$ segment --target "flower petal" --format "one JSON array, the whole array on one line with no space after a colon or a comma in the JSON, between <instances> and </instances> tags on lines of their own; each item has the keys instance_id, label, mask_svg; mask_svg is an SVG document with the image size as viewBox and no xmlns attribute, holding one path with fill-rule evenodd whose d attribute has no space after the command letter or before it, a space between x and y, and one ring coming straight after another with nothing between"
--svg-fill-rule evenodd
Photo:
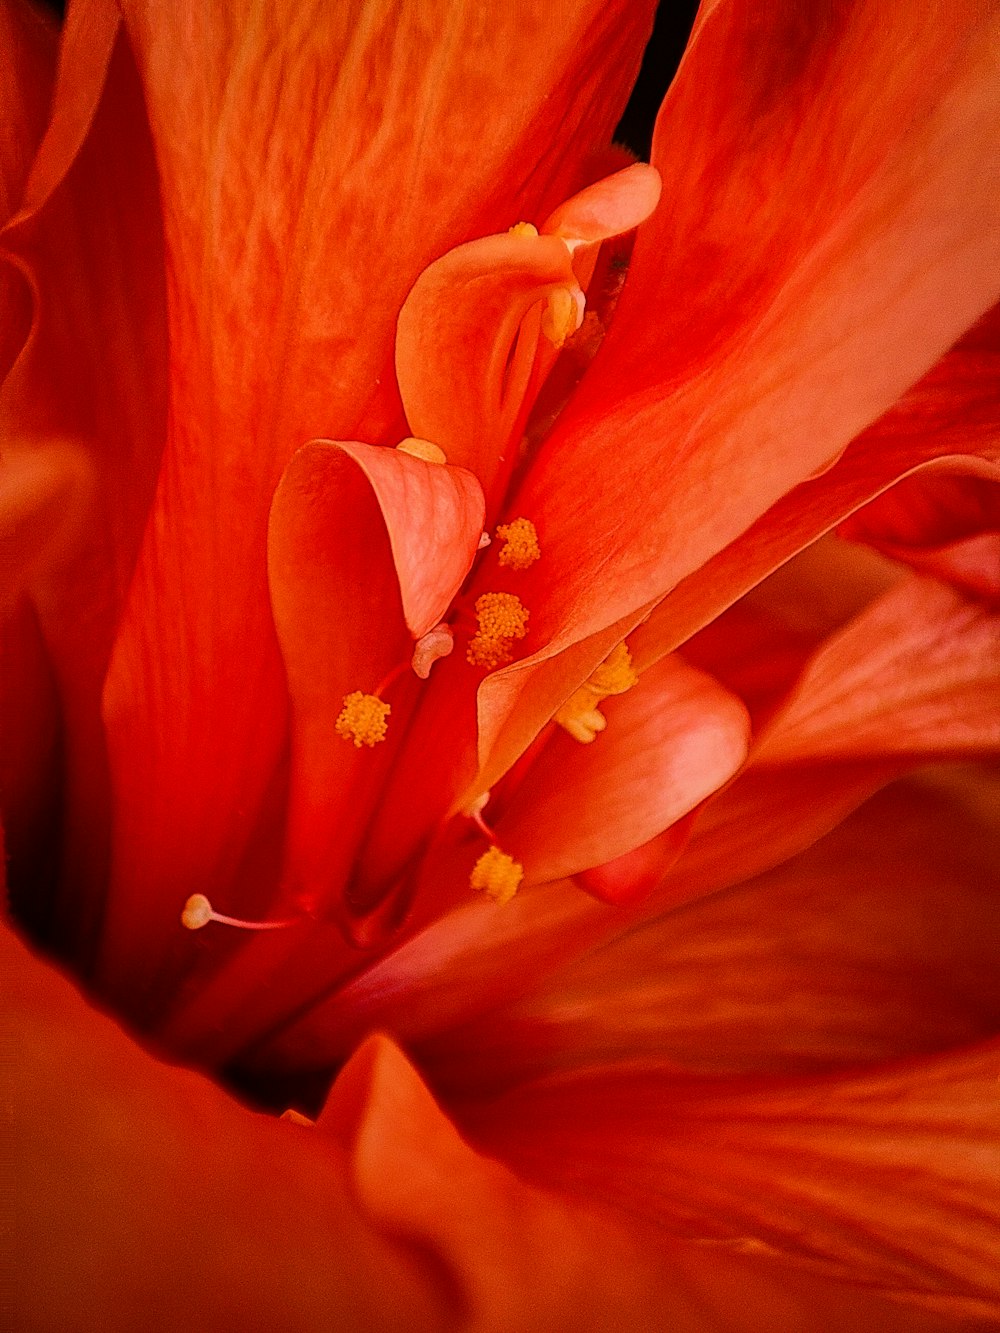
<instances>
[{"instance_id":1,"label":"flower petal","mask_svg":"<svg viewBox=\"0 0 1000 1333\"><path fill-rule=\"evenodd\" d=\"M292 701L292 779L285 879L315 907L337 889L347 872L367 822L367 813L395 747L391 738L375 756L336 739L334 725L349 691L373 692L384 675L400 665L414 684L402 622L417 639L441 619L474 559L483 525L483 494L471 472L354 442L314 442L295 453L274 496L269 535L271 598Z\"/></svg>"},{"instance_id":2,"label":"flower petal","mask_svg":"<svg viewBox=\"0 0 1000 1333\"><path fill-rule=\"evenodd\" d=\"M446 1326L447 1303L435 1273L423 1260L369 1224L347 1197L341 1158L317 1135L245 1110L202 1077L156 1062L107 1018L90 1009L67 982L31 956L6 928L0 928L5 984L13 1018L10 1051L14 1081L6 1094L15 1228L24 1252L9 1289L20 1328L69 1328L85 1326L110 1330L245 1329L248 1316L262 1325L306 1333L317 1328L436 1329Z\"/></svg>"},{"instance_id":3,"label":"flower petal","mask_svg":"<svg viewBox=\"0 0 1000 1333\"><path fill-rule=\"evenodd\" d=\"M544 571L527 571L525 601L533 607L537 640L548 654L593 633L674 586L737 536L793 486L834 462L853 437L893 404L997 298L1000 246L997 206L1000 164L994 129L1000 80L994 49L997 18L973 3L887 17L877 0L840 12L823 32L802 28L800 7L791 1L755 19L748 4L718 4L702 26L662 110L655 163L670 186L670 201L640 233L622 300L598 358L543 449L517 503L544 536L547 561L565 573L543 590ZM726 89L706 116L706 83ZM823 135L801 135L803 120L820 118Z\"/></svg>"},{"instance_id":4,"label":"flower petal","mask_svg":"<svg viewBox=\"0 0 1000 1333\"><path fill-rule=\"evenodd\" d=\"M115 990L135 993L150 985L150 960L170 949L170 918L136 908L210 886L231 892L278 773L287 733L283 669L268 607L265 557L268 505L282 472L297 447L316 437L396 441L403 432L392 366L393 328L405 295L423 267L457 243L505 223L508 211L551 208L570 191L588 151L609 137L640 55L652 6L562 0L525 24L520 12L497 17L454 5L284 3L247 17L243 4L161 4L132 0L122 6L141 73L159 164L171 299L171 427L156 501L108 676L105 712L115 778L117 813L115 865L102 974ZM527 169L526 144L544 144Z\"/></svg>"},{"instance_id":5,"label":"flower petal","mask_svg":"<svg viewBox=\"0 0 1000 1333\"><path fill-rule=\"evenodd\" d=\"M167 362L159 194L150 140L134 65L113 6L86 0L74 7L65 24L52 116L25 183L22 205L0 236L0 272L15 273L30 294L31 330L0 390L0 435L6 455L17 464L26 525L16 540L23 556L30 529L58 532L50 507L64 509L59 538L25 575L59 693L66 774L64 806L62 891L58 927L68 944L87 956L106 875L109 794L103 733L99 718L100 695L114 633L150 503L165 423ZM32 495L22 483L33 477Z\"/></svg>"},{"instance_id":6,"label":"flower petal","mask_svg":"<svg viewBox=\"0 0 1000 1333\"><path fill-rule=\"evenodd\" d=\"M996 856L998 776L978 769L958 773L942 769L894 785L874 798L814 846L774 870L676 911L666 902L656 914L561 967L557 966L514 1002L500 1003L454 1029L425 1035L411 1044L439 1088L458 1097L481 1096L559 1070L609 1068L652 1059L704 1074L804 1074L941 1051L990 1038L1000 1029L1000 937L993 908L1000 883Z\"/></svg>"},{"instance_id":7,"label":"flower petal","mask_svg":"<svg viewBox=\"0 0 1000 1333\"><path fill-rule=\"evenodd\" d=\"M754 757L760 763L787 762L801 756L812 758L963 753L1000 750L1000 617L939 583L913 577L892 590L826 642L804 673L791 697L759 741Z\"/></svg>"},{"instance_id":8,"label":"flower petal","mask_svg":"<svg viewBox=\"0 0 1000 1333\"><path fill-rule=\"evenodd\" d=\"M919 571L952 583L973 595L1000 602L1000 482L980 477L957 477L938 470L907 478L856 513L839 530L842 536L869 543L894 560L905 561Z\"/></svg>"},{"instance_id":9,"label":"flower petal","mask_svg":"<svg viewBox=\"0 0 1000 1333\"><path fill-rule=\"evenodd\" d=\"M995 1131L1000 1104L1000 1041L862 1073L794 1080L684 1079L659 1062L552 1078L461 1108L457 1122L481 1149L501 1154L518 1172L544 1186L615 1202L629 1211L657 1219L667 1229L727 1251L779 1255L804 1270L901 1297L958 1319L995 1320L1000 1312L1000 1287L994 1258L1000 1241L1000 1152Z\"/></svg>"},{"instance_id":10,"label":"flower petal","mask_svg":"<svg viewBox=\"0 0 1000 1333\"><path fill-rule=\"evenodd\" d=\"M629 692L602 704L609 726L587 747L560 731L550 736L512 797L510 807L495 824L499 844L523 864L529 881L563 878L625 854L675 822L730 779L744 761L749 743L749 723L744 705L710 677L673 656L662 661Z\"/></svg>"}]
</instances>

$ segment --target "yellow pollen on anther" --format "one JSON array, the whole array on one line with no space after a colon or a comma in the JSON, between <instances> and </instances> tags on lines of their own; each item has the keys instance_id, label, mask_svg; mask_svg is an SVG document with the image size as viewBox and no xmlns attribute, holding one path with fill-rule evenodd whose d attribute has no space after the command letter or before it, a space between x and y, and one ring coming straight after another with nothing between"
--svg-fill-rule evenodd
<instances>
[{"instance_id":1,"label":"yellow pollen on anther","mask_svg":"<svg viewBox=\"0 0 1000 1333\"><path fill-rule=\"evenodd\" d=\"M468 644L467 659L470 664L491 670L513 660L513 643L526 637L529 613L516 595L502 592L487 592L478 598L475 605L479 628Z\"/></svg>"},{"instance_id":2,"label":"yellow pollen on anther","mask_svg":"<svg viewBox=\"0 0 1000 1333\"><path fill-rule=\"evenodd\" d=\"M344 697L342 709L335 723L335 732L346 740L352 741L356 748L364 746L372 747L385 739L387 731L387 720L392 707L376 695L355 691Z\"/></svg>"},{"instance_id":3,"label":"yellow pollen on anther","mask_svg":"<svg viewBox=\"0 0 1000 1333\"><path fill-rule=\"evenodd\" d=\"M504 905L514 897L524 877L524 869L521 864L495 846L491 846L476 862L470 874L470 885L473 889L484 892L494 899L500 905Z\"/></svg>"},{"instance_id":4,"label":"yellow pollen on anther","mask_svg":"<svg viewBox=\"0 0 1000 1333\"><path fill-rule=\"evenodd\" d=\"M533 238L539 235L537 228L533 224L526 222L518 222L509 228L509 234L516 236Z\"/></svg>"},{"instance_id":5,"label":"yellow pollen on anther","mask_svg":"<svg viewBox=\"0 0 1000 1333\"><path fill-rule=\"evenodd\" d=\"M625 693L637 683L639 678L632 666L630 653L626 645L622 643L615 647L604 662L599 665L585 683L579 687L554 715L554 721L561 726L580 743L590 743L607 725L607 720L596 706L606 697Z\"/></svg>"},{"instance_id":6,"label":"yellow pollen on anther","mask_svg":"<svg viewBox=\"0 0 1000 1333\"><path fill-rule=\"evenodd\" d=\"M396 450L431 463L443 464L447 461L446 456L439 446L427 440L416 437L408 437L397 444Z\"/></svg>"},{"instance_id":7,"label":"yellow pollen on anther","mask_svg":"<svg viewBox=\"0 0 1000 1333\"><path fill-rule=\"evenodd\" d=\"M500 565L520 571L526 569L539 559L541 554L535 527L530 519L519 517L508 524L500 525L496 530L497 537L505 543L498 556Z\"/></svg>"},{"instance_id":8,"label":"yellow pollen on anther","mask_svg":"<svg viewBox=\"0 0 1000 1333\"><path fill-rule=\"evenodd\" d=\"M582 323L583 313L582 293L567 287L558 287L550 295L542 315L541 332L557 349L561 348L569 337L575 333Z\"/></svg>"}]
</instances>

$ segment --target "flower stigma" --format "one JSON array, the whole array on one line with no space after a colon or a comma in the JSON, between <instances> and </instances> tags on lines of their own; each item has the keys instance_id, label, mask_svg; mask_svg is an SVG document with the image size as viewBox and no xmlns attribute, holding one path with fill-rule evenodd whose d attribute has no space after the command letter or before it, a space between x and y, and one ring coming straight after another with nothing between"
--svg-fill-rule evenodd
<instances>
[{"instance_id":1,"label":"flower stigma","mask_svg":"<svg viewBox=\"0 0 1000 1333\"><path fill-rule=\"evenodd\" d=\"M486 592L476 599L475 607L479 628L468 644L467 659L470 664L491 670L513 660L513 643L526 637L529 613L515 594L500 592Z\"/></svg>"},{"instance_id":2,"label":"flower stigma","mask_svg":"<svg viewBox=\"0 0 1000 1333\"><path fill-rule=\"evenodd\" d=\"M499 526L496 530L497 537L505 543L498 556L500 565L519 571L526 569L539 559L541 554L535 527L530 519L521 517Z\"/></svg>"},{"instance_id":3,"label":"flower stigma","mask_svg":"<svg viewBox=\"0 0 1000 1333\"><path fill-rule=\"evenodd\" d=\"M559 709L553 719L580 743L589 744L607 725L607 720L596 706L606 697L625 693L638 682L638 676L634 670L627 645L623 642L617 645L605 660Z\"/></svg>"}]
</instances>

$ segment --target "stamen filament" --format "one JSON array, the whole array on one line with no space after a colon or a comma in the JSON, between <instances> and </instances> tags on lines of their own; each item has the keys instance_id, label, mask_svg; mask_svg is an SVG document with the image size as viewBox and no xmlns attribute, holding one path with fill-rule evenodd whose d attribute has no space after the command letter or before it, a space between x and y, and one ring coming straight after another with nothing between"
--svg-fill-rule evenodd
<instances>
[{"instance_id":1,"label":"stamen filament","mask_svg":"<svg viewBox=\"0 0 1000 1333\"><path fill-rule=\"evenodd\" d=\"M306 918L296 917L273 921L253 922L216 912L207 897L201 894L194 894L187 899L181 914L181 922L188 930L199 930L210 922L214 922L246 930L259 931L285 928L301 923Z\"/></svg>"}]
</instances>

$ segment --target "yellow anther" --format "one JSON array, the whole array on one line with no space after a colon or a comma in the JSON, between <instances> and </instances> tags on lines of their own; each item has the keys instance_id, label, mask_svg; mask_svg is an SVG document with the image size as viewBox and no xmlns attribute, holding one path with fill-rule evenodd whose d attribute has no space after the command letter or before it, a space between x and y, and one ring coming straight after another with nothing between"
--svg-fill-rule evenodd
<instances>
[{"instance_id":1,"label":"yellow anther","mask_svg":"<svg viewBox=\"0 0 1000 1333\"><path fill-rule=\"evenodd\" d=\"M498 526L495 534L505 543L499 553L499 564L519 571L526 569L540 558L541 553L535 527L531 520L522 517L514 519L511 523Z\"/></svg>"},{"instance_id":2,"label":"yellow anther","mask_svg":"<svg viewBox=\"0 0 1000 1333\"><path fill-rule=\"evenodd\" d=\"M557 349L562 347L568 338L575 333L582 323L584 311L584 299L581 290L567 287L558 287L550 295L542 315L541 332Z\"/></svg>"},{"instance_id":3,"label":"yellow anther","mask_svg":"<svg viewBox=\"0 0 1000 1333\"><path fill-rule=\"evenodd\" d=\"M384 740L387 732L387 720L392 707L376 695L355 691L344 697L342 709L335 723L335 729L338 735L353 742L356 748L363 746L371 747Z\"/></svg>"},{"instance_id":4,"label":"yellow anther","mask_svg":"<svg viewBox=\"0 0 1000 1333\"><path fill-rule=\"evenodd\" d=\"M186 900L181 916L181 922L188 930L197 930L202 928L215 918L210 901L203 894L193 894Z\"/></svg>"},{"instance_id":5,"label":"yellow anther","mask_svg":"<svg viewBox=\"0 0 1000 1333\"><path fill-rule=\"evenodd\" d=\"M475 605L479 628L468 645L467 658L470 664L491 670L513 660L512 644L526 636L529 613L516 595L502 592L488 592L478 598Z\"/></svg>"},{"instance_id":6,"label":"yellow anther","mask_svg":"<svg viewBox=\"0 0 1000 1333\"><path fill-rule=\"evenodd\" d=\"M408 437L397 444L396 449L402 452L431 463L443 464L447 461L445 453L435 443L416 437Z\"/></svg>"},{"instance_id":7,"label":"yellow anther","mask_svg":"<svg viewBox=\"0 0 1000 1333\"><path fill-rule=\"evenodd\" d=\"M473 889L485 892L500 905L507 903L514 897L524 877L524 870L522 865L495 846L491 846L476 862L470 874L470 884Z\"/></svg>"},{"instance_id":8,"label":"yellow anther","mask_svg":"<svg viewBox=\"0 0 1000 1333\"><path fill-rule=\"evenodd\" d=\"M539 234L537 229L533 224L526 222L518 222L509 228L509 234L521 237L537 237Z\"/></svg>"},{"instance_id":9,"label":"yellow anther","mask_svg":"<svg viewBox=\"0 0 1000 1333\"><path fill-rule=\"evenodd\" d=\"M590 743L607 725L607 721L597 706L605 697L625 693L637 683L638 677L632 666L630 654L626 645L622 643L614 648L607 658L561 707L554 716L554 721L561 726L575 739L581 743Z\"/></svg>"},{"instance_id":10,"label":"yellow anther","mask_svg":"<svg viewBox=\"0 0 1000 1333\"><path fill-rule=\"evenodd\" d=\"M625 693L637 683L639 678L632 666L631 656L627 645L623 642L615 647L603 663L598 666L587 681L587 687L603 697Z\"/></svg>"}]
</instances>

